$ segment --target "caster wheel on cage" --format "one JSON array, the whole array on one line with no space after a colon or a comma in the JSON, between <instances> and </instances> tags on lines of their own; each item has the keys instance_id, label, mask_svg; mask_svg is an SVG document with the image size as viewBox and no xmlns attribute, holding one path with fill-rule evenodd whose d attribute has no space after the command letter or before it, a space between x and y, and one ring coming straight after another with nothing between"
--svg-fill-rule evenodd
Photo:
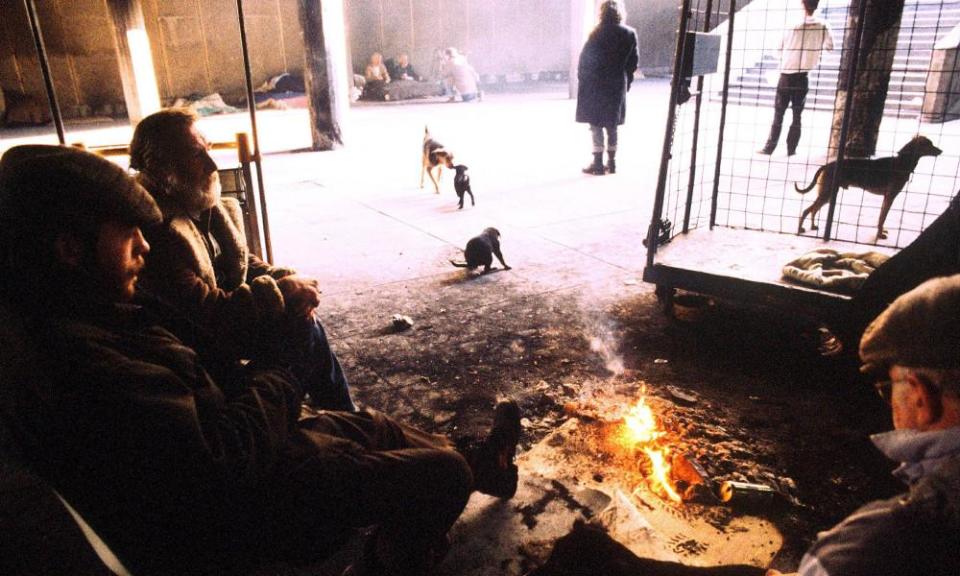
<instances>
[{"instance_id":1,"label":"caster wheel on cage","mask_svg":"<svg viewBox=\"0 0 960 576\"><path fill-rule=\"evenodd\" d=\"M655 294L663 312L666 316L672 318L673 316L673 305L674 297L676 293L676 289L671 287L660 284L658 284L655 290Z\"/></svg>"}]
</instances>

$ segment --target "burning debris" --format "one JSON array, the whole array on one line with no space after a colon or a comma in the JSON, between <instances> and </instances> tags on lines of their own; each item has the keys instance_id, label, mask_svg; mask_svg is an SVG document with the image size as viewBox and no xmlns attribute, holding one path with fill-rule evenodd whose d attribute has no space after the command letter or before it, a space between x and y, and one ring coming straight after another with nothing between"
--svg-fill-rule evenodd
<instances>
[{"instance_id":1,"label":"burning debris","mask_svg":"<svg viewBox=\"0 0 960 576\"><path fill-rule=\"evenodd\" d=\"M729 485L733 495L726 506L717 495L717 489L732 476L716 474L715 462L696 456L702 447L708 450L720 443L697 435L686 420L692 411L699 417L706 399L695 407L677 406L666 398L647 393L641 385L614 380L598 390L592 398L568 402L564 411L571 417L520 458L522 470L527 470L527 487L563 485L575 501L584 505L580 495L599 491L610 497L607 508L589 515L582 513L583 506L575 505L556 495L546 500L556 490L544 489L526 510L558 510L603 525L613 538L641 557L704 566L736 563L767 564L783 542L777 527L762 517L769 511L762 506L746 508L741 504L757 502L745 486ZM542 526L558 524L544 521L529 531L529 538L536 538Z\"/></svg>"},{"instance_id":2,"label":"burning debris","mask_svg":"<svg viewBox=\"0 0 960 576\"><path fill-rule=\"evenodd\" d=\"M646 393L644 387L640 400L628 409L623 418L623 425L619 434L619 442L627 449L635 453L642 452L647 458L649 465L649 472L645 474L649 488L654 493L664 495L675 503L683 500L671 484L670 475L671 466L666 459L670 449L663 442L666 433L659 425L651 409L646 403Z\"/></svg>"},{"instance_id":3,"label":"burning debris","mask_svg":"<svg viewBox=\"0 0 960 576\"><path fill-rule=\"evenodd\" d=\"M591 393L578 401L567 401L564 406L565 415L577 418L598 430L595 441L601 448L601 454L623 469L631 471L638 478L630 488L634 496L641 497L646 491L668 503L720 506L736 511L761 510L766 513L778 510L784 505L798 505L795 482L759 465L757 459L765 450L750 445L743 430L722 420L711 403L667 386L663 397L648 393L645 383L612 382L615 391L605 394L600 387L586 387ZM611 475L609 470L598 471L601 477ZM696 398L696 402L687 401L686 396ZM629 393L630 388L640 392Z\"/></svg>"}]
</instances>

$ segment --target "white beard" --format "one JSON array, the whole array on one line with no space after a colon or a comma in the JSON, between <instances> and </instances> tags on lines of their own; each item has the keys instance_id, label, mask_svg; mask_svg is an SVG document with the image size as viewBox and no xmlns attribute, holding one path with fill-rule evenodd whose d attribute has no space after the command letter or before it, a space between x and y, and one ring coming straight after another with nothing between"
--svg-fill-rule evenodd
<instances>
[{"instance_id":1,"label":"white beard","mask_svg":"<svg viewBox=\"0 0 960 576\"><path fill-rule=\"evenodd\" d=\"M171 183L171 189L172 195L191 216L196 217L201 213L217 204L221 197L221 185L218 172L213 172L205 182L191 185L181 182L179 178L173 177Z\"/></svg>"}]
</instances>

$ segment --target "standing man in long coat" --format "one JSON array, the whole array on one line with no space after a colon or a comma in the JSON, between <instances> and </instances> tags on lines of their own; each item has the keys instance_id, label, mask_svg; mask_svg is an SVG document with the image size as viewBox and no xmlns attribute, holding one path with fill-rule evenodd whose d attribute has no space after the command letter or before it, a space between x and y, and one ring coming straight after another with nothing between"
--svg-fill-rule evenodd
<instances>
[{"instance_id":1,"label":"standing man in long coat","mask_svg":"<svg viewBox=\"0 0 960 576\"><path fill-rule=\"evenodd\" d=\"M601 175L607 172L616 173L617 127L624 123L626 96L638 66L638 44L635 29L622 24L625 14L620 0L606 0L601 4L598 24L583 47L578 66L578 76L579 82L576 121L590 124L593 143L593 162L582 171L588 174ZM606 148L608 159L606 170L603 164L604 140L604 129L607 137Z\"/></svg>"}]
</instances>

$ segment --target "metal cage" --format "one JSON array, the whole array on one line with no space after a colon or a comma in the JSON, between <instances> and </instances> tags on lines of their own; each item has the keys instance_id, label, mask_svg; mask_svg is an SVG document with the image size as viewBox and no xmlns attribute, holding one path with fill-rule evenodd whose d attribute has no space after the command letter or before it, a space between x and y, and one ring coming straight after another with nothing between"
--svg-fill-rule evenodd
<instances>
[{"instance_id":1,"label":"metal cage","mask_svg":"<svg viewBox=\"0 0 960 576\"><path fill-rule=\"evenodd\" d=\"M822 0L813 16L827 23L835 45L807 75L808 90L802 112L799 144L792 155L786 155L783 138L773 155L758 153L770 133L780 72L781 40L806 16L802 0L682 0L668 118L653 213L647 236L646 281L657 284L663 295L676 288L724 297L803 307L813 315L830 318L856 295L850 291L838 292L783 279L783 265L810 251L825 248L844 253L877 252L891 257L916 240L948 207L960 177L960 27L960 0ZM880 167L860 160L894 156L916 135L924 135L943 151L941 155L920 158L885 218L886 238L877 229L884 197L842 180ZM800 216L818 194L819 186L836 191L818 213L819 229L798 231ZM811 193L802 196L795 189L809 185L819 175ZM835 170L817 173L828 162L834 162ZM865 180L884 178L884 174L873 171ZM717 41L701 42L697 36L714 36ZM788 109L782 133L792 119Z\"/></svg>"}]
</instances>

